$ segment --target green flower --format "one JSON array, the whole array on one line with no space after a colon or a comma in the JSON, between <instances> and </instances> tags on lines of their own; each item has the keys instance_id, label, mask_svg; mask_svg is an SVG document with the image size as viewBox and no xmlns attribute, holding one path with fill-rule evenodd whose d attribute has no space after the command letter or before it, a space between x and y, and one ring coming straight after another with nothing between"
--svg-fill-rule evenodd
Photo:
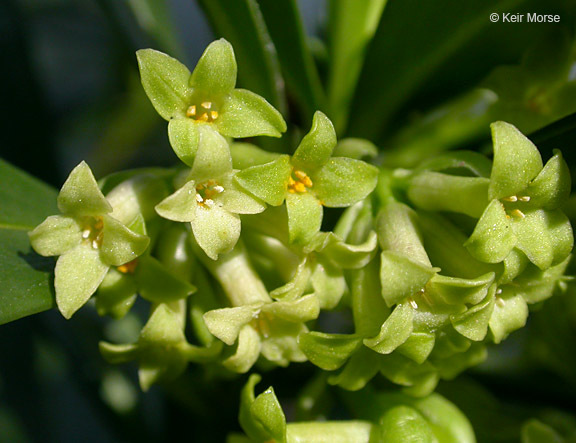
<instances>
[{"instance_id":1,"label":"green flower","mask_svg":"<svg viewBox=\"0 0 576 443\"><path fill-rule=\"evenodd\" d=\"M523 252L531 262L543 270L560 263L569 255L573 245L573 234L569 221L560 208L570 193L570 177L568 168L558 150L544 167L539 152L532 142L513 126L503 122L496 122L491 125L494 145L494 160L488 192L490 202L483 213L466 245L471 254L479 260L489 263L497 263L505 260L514 248Z\"/></svg>"},{"instance_id":2,"label":"green flower","mask_svg":"<svg viewBox=\"0 0 576 443\"><path fill-rule=\"evenodd\" d=\"M190 222L193 234L198 244L210 259L216 260L219 254L229 252L236 244L240 235L241 225L239 214L253 214L261 212L265 209L264 205L237 187L233 180L234 173L228 143L221 135L202 126L199 130L206 142L198 151L188 181L179 189L156 206L156 210L160 216L173 221Z\"/></svg>"},{"instance_id":3,"label":"green flower","mask_svg":"<svg viewBox=\"0 0 576 443\"><path fill-rule=\"evenodd\" d=\"M323 113L317 111L314 116L311 130L301 141L293 156L283 155L271 162L247 168L236 174L235 179L243 188L272 206L280 206L285 200L287 209L290 241L294 243L307 244L320 229L323 216L322 206L331 207L347 207L364 198L375 188L377 179L377 168L359 160L343 157L331 157L336 145L336 136L332 123Z\"/></svg>"},{"instance_id":4,"label":"green flower","mask_svg":"<svg viewBox=\"0 0 576 443\"><path fill-rule=\"evenodd\" d=\"M165 54L151 49L139 50L137 54L143 86L154 107L164 119L169 121L168 131L171 145L178 156L187 165L192 166L198 147L204 144L202 128L209 128L227 137L242 138L263 135L278 137L286 130L286 124L279 112L270 105L264 98L244 89L234 89L236 81L237 67L232 46L224 38L209 44L192 73L181 63Z\"/></svg>"},{"instance_id":5,"label":"green flower","mask_svg":"<svg viewBox=\"0 0 576 443\"><path fill-rule=\"evenodd\" d=\"M247 372L254 364L260 355L270 361L282 366L287 366L291 361L302 362L307 359L298 347L297 340L298 335L308 330L304 323L317 318L319 314L319 302L314 294L309 294L295 300L262 302L226 308L212 310L204 314L204 320L209 331L228 346L237 345L235 353L222 363L231 370L241 373Z\"/></svg>"},{"instance_id":6,"label":"green flower","mask_svg":"<svg viewBox=\"0 0 576 443\"><path fill-rule=\"evenodd\" d=\"M188 362L203 362L210 361L220 352L221 346L217 344L208 348L197 347L188 343L184 334L184 322L178 305L174 311L168 304L159 304L154 308L151 316L142 330L136 343L119 345L100 341L100 350L105 359L112 363L124 363L136 359L139 363L139 373L140 385L145 392L151 385L160 381L171 380L177 377L186 369Z\"/></svg>"},{"instance_id":7,"label":"green flower","mask_svg":"<svg viewBox=\"0 0 576 443\"><path fill-rule=\"evenodd\" d=\"M58 206L63 215L51 216L29 233L31 243L36 252L44 256L59 256L55 271L56 302L60 311L65 318L69 319L79 308L85 304L101 283L111 266L120 266L132 261L142 254L148 248L149 238L132 231L122 223L108 214L112 212L112 208L100 190L88 165L82 162L73 170L63 186L58 197Z\"/></svg>"}]
</instances>

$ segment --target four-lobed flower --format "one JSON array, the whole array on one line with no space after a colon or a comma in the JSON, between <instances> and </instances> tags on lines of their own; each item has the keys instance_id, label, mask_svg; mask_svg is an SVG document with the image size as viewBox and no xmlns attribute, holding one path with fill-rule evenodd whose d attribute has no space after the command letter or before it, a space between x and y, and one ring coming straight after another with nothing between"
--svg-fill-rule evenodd
<instances>
[{"instance_id":1,"label":"four-lobed flower","mask_svg":"<svg viewBox=\"0 0 576 443\"><path fill-rule=\"evenodd\" d=\"M155 50L149 49L139 50L137 54L143 87L156 110L165 120L169 121L168 132L171 145L178 157L189 166L193 164L198 148L204 144L205 130L213 131L227 137L242 138L262 135L276 137L280 137L282 132L286 132L286 124L279 112L262 97L250 91L242 89L235 89L237 69L233 48L226 40L221 39L209 44L192 73L180 62L167 55Z\"/></svg>"},{"instance_id":2,"label":"four-lobed flower","mask_svg":"<svg viewBox=\"0 0 576 443\"><path fill-rule=\"evenodd\" d=\"M197 243L211 259L216 260L219 254L229 252L236 244L240 235L241 225L239 214L253 214L261 212L265 209L264 205L238 187L233 180L234 172L228 142L219 134L202 128L201 132L206 141L199 149L187 182L179 189L156 206L158 214L167 219L180 222L190 222L193 234Z\"/></svg>"},{"instance_id":3,"label":"four-lobed flower","mask_svg":"<svg viewBox=\"0 0 576 443\"><path fill-rule=\"evenodd\" d=\"M110 215L113 209L100 190L90 169L86 163L82 161L69 175L58 196L58 206L63 215L51 216L29 233L31 243L36 252L44 256L60 256L57 261L55 271L55 280L56 302L62 315L68 319L92 296L105 277L111 266L121 266L134 260L148 248L149 238L133 231Z\"/></svg>"},{"instance_id":4,"label":"four-lobed flower","mask_svg":"<svg viewBox=\"0 0 576 443\"><path fill-rule=\"evenodd\" d=\"M333 124L322 112L317 111L314 116L311 129L301 141L293 156L283 155L268 163L252 166L237 173L235 179L240 186L272 206L280 206L285 200L288 216L289 236L291 242L306 245L320 229L323 216L323 206L336 208L347 207L365 198L376 186L378 172L377 168L362 161L344 157L331 157L337 142Z\"/></svg>"}]
</instances>

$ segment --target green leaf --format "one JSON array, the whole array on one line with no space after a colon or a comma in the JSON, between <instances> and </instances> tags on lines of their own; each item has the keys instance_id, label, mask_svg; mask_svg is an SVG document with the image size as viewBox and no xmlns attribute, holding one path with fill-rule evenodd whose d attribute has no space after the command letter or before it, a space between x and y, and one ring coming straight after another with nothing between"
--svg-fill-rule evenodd
<instances>
[{"instance_id":1,"label":"green leaf","mask_svg":"<svg viewBox=\"0 0 576 443\"><path fill-rule=\"evenodd\" d=\"M82 240L82 228L73 217L56 215L58 216L50 216L33 230L29 234L30 242L37 253L43 256L56 256L61 255L77 246Z\"/></svg>"},{"instance_id":2,"label":"green leaf","mask_svg":"<svg viewBox=\"0 0 576 443\"><path fill-rule=\"evenodd\" d=\"M65 214L70 214L78 216L96 216L111 212L112 208L100 190L96 181L88 165L83 161L73 169L61 189L57 200L60 211Z\"/></svg>"},{"instance_id":3,"label":"green leaf","mask_svg":"<svg viewBox=\"0 0 576 443\"><path fill-rule=\"evenodd\" d=\"M272 206L278 206L282 204L287 193L287 188L288 182L292 169L289 156L284 155L269 163L258 165L242 170L235 174L234 178L238 184L249 192Z\"/></svg>"},{"instance_id":4,"label":"green leaf","mask_svg":"<svg viewBox=\"0 0 576 443\"><path fill-rule=\"evenodd\" d=\"M237 62L241 69L238 76L240 85L266 98L271 104L282 112L285 108L281 77L277 57L262 16L255 0L240 0L232 2L225 0L200 0L199 3L216 33L230 42L234 48Z\"/></svg>"},{"instance_id":5,"label":"green leaf","mask_svg":"<svg viewBox=\"0 0 576 443\"><path fill-rule=\"evenodd\" d=\"M286 124L281 114L269 103L262 97L250 91L243 89L237 89L231 92L221 110L221 116L217 119L215 123L220 133L226 136L234 138L243 138L257 136L262 136L281 137L281 134L287 130Z\"/></svg>"},{"instance_id":6,"label":"green leaf","mask_svg":"<svg viewBox=\"0 0 576 443\"><path fill-rule=\"evenodd\" d=\"M259 0L258 3L275 46L288 91L294 99L302 113L304 121L310 119L314 111L323 108L324 97L321 83L309 45L308 38L304 31L303 22L298 10L298 3L294 0Z\"/></svg>"},{"instance_id":7,"label":"green leaf","mask_svg":"<svg viewBox=\"0 0 576 443\"><path fill-rule=\"evenodd\" d=\"M372 338L367 338L363 340L364 344L368 347L381 354L389 354L405 342L411 334L413 329L413 318L414 312L410 304L406 303L397 305L390 315L383 324L378 335Z\"/></svg>"},{"instance_id":8,"label":"green leaf","mask_svg":"<svg viewBox=\"0 0 576 443\"><path fill-rule=\"evenodd\" d=\"M256 397L250 408L251 413L273 440L279 443L282 443L286 441L286 420L284 414L272 387L270 387L265 391Z\"/></svg>"},{"instance_id":9,"label":"green leaf","mask_svg":"<svg viewBox=\"0 0 576 443\"><path fill-rule=\"evenodd\" d=\"M329 67L328 90L329 108L334 119L335 125L340 133L345 126L351 102L366 52L367 47L375 32L387 0L371 0L359 2L355 0L337 0L328 3L329 9L329 18L328 22L330 63Z\"/></svg>"},{"instance_id":10,"label":"green leaf","mask_svg":"<svg viewBox=\"0 0 576 443\"><path fill-rule=\"evenodd\" d=\"M199 136L198 125L191 119L185 118L187 119L173 119L169 120L168 129L168 133L170 144L180 160L190 167L192 166L195 158L199 143Z\"/></svg>"},{"instance_id":11,"label":"green leaf","mask_svg":"<svg viewBox=\"0 0 576 443\"><path fill-rule=\"evenodd\" d=\"M74 249L59 257L55 270L55 279L54 283L56 294L56 300L59 310L66 319L70 319L77 310L84 305L96 290L104 278L109 268L109 267L101 261L99 250L92 248L91 244L81 244Z\"/></svg>"},{"instance_id":12,"label":"green leaf","mask_svg":"<svg viewBox=\"0 0 576 443\"><path fill-rule=\"evenodd\" d=\"M540 154L536 146L513 125L500 121L491 124L494 152L494 161L490 180L489 199L497 199L521 194L532 180L539 174L543 166Z\"/></svg>"},{"instance_id":13,"label":"green leaf","mask_svg":"<svg viewBox=\"0 0 576 443\"><path fill-rule=\"evenodd\" d=\"M482 30L492 26L487 18L491 13L505 11L517 4L518 0L500 2L497 6L493 3L479 2L470 3L463 9L460 3L450 0L440 0L424 3L418 0L407 0L400 2L388 2L380 22L365 56L365 61L351 106L349 133L355 136L359 135L372 140L377 140L384 130L390 129L393 118L440 66Z\"/></svg>"},{"instance_id":14,"label":"green leaf","mask_svg":"<svg viewBox=\"0 0 576 443\"><path fill-rule=\"evenodd\" d=\"M288 216L289 235L290 243L307 244L320 229L323 215L323 210L321 204L312 194L306 192L302 194L290 193L286 194L286 204Z\"/></svg>"},{"instance_id":15,"label":"green leaf","mask_svg":"<svg viewBox=\"0 0 576 443\"><path fill-rule=\"evenodd\" d=\"M377 168L362 161L343 157L341 158L332 158L326 163L314 174L310 177L313 181L313 190L317 197L325 207L347 207L363 199L373 191L377 182L378 172Z\"/></svg>"},{"instance_id":16,"label":"green leaf","mask_svg":"<svg viewBox=\"0 0 576 443\"><path fill-rule=\"evenodd\" d=\"M362 344L361 338L357 335L329 334L314 331L302 333L298 337L298 345L311 362L322 369L331 371L340 368L356 350L358 350Z\"/></svg>"},{"instance_id":17,"label":"green leaf","mask_svg":"<svg viewBox=\"0 0 576 443\"><path fill-rule=\"evenodd\" d=\"M473 257L481 261L488 263L498 263L504 260L516 244L517 240L503 205L497 200L492 200L484 212L477 224L470 238L466 241L465 246Z\"/></svg>"},{"instance_id":18,"label":"green leaf","mask_svg":"<svg viewBox=\"0 0 576 443\"><path fill-rule=\"evenodd\" d=\"M331 122L326 115L319 111L314 114L311 128L301 141L292 158L292 163L296 169L300 169L308 172L312 172L318 169L328 162L337 143L335 130Z\"/></svg>"},{"instance_id":19,"label":"green leaf","mask_svg":"<svg viewBox=\"0 0 576 443\"><path fill-rule=\"evenodd\" d=\"M194 89L194 93L198 93L207 98L218 97L222 97L230 93L233 89L236 83L237 67L233 48L231 44L224 39L220 39L211 43L204 51L189 79L189 86Z\"/></svg>"},{"instance_id":20,"label":"green leaf","mask_svg":"<svg viewBox=\"0 0 576 443\"><path fill-rule=\"evenodd\" d=\"M157 112L166 120L178 117L185 117L185 113L190 103L192 92L188 85L189 79L191 74L187 67L175 59L159 51L147 49L137 51L136 55L138 60L142 84L145 91Z\"/></svg>"},{"instance_id":21,"label":"green leaf","mask_svg":"<svg viewBox=\"0 0 576 443\"><path fill-rule=\"evenodd\" d=\"M47 310L55 306L54 291L51 277L55 261L40 256L33 252L26 231L31 230L48 216L58 212L56 204L57 192L52 188L0 159L0 284L3 288L0 294L0 325L30 315Z\"/></svg>"}]
</instances>

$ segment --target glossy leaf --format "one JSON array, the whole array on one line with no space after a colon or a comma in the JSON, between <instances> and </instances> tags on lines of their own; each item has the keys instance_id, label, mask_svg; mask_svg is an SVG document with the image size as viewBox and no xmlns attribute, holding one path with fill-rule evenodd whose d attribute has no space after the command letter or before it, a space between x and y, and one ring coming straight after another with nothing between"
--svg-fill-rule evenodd
<instances>
[{"instance_id":1,"label":"glossy leaf","mask_svg":"<svg viewBox=\"0 0 576 443\"><path fill-rule=\"evenodd\" d=\"M215 32L228 40L234 48L237 62L241 68L239 72L239 84L267 99L271 104L282 112L285 108L280 71L276 53L273 46L261 13L255 0L242 0L231 2L224 0L200 0L199 2Z\"/></svg>"},{"instance_id":2,"label":"glossy leaf","mask_svg":"<svg viewBox=\"0 0 576 443\"><path fill-rule=\"evenodd\" d=\"M286 82L286 87L290 95L294 97L303 115L304 120L309 120L316 109L323 109L324 95L314 60L309 45L308 39L303 26L303 21L299 13L297 0L259 0L258 3L277 52L280 66Z\"/></svg>"},{"instance_id":3,"label":"glossy leaf","mask_svg":"<svg viewBox=\"0 0 576 443\"><path fill-rule=\"evenodd\" d=\"M26 231L31 230L48 216L57 213L56 200L57 194L54 189L0 159L0 283L3 288L0 294L0 324L5 323L52 308L55 304L52 276L55 260L42 257L33 251Z\"/></svg>"}]
</instances>

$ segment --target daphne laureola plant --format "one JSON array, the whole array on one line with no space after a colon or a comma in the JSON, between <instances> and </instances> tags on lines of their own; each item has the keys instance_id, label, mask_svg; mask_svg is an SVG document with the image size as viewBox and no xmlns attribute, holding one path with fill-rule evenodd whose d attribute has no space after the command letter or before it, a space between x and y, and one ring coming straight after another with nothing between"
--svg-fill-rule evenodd
<instances>
[{"instance_id":1,"label":"daphne laureola plant","mask_svg":"<svg viewBox=\"0 0 576 443\"><path fill-rule=\"evenodd\" d=\"M385 169L361 160L374 154L367 140L349 139L338 142L332 123L321 111L315 113L309 129L289 156L235 140L260 136L279 137L288 129L282 115L262 97L236 86L237 67L232 46L222 38L209 45L192 73L176 59L150 48L137 53L143 87L158 114L168 122L169 141L182 166L159 173L134 171L104 196L86 162L72 170L57 199L61 214L49 217L29 234L34 251L45 256L59 256L55 270L56 301L61 314L68 319L93 297L99 314L122 318L140 296L150 303L150 315L135 343L99 343L102 356L113 364L136 360L142 389L179 376L190 363L219 365L236 373L308 361L325 371L327 382L349 391L345 398L365 407L365 420L287 423L272 387L255 397L253 391L260 377L252 374L241 396L240 423L247 436L232 435L231 441L372 441L434 440L463 442L475 440L469 422L453 404L433 392L440 378L448 380L485 359L487 343L499 343L526 323L530 306L543 302L562 284L574 241L571 226L561 209L570 192L569 171L559 151L545 165L535 145L512 125L501 121L492 124L493 160L474 152L458 151L421 162L412 169ZM354 331L320 331L319 315L336 309L352 312ZM374 376L386 379L398 388L383 393L370 387ZM323 230L323 216L331 210L340 217L331 231Z\"/></svg>"}]
</instances>

